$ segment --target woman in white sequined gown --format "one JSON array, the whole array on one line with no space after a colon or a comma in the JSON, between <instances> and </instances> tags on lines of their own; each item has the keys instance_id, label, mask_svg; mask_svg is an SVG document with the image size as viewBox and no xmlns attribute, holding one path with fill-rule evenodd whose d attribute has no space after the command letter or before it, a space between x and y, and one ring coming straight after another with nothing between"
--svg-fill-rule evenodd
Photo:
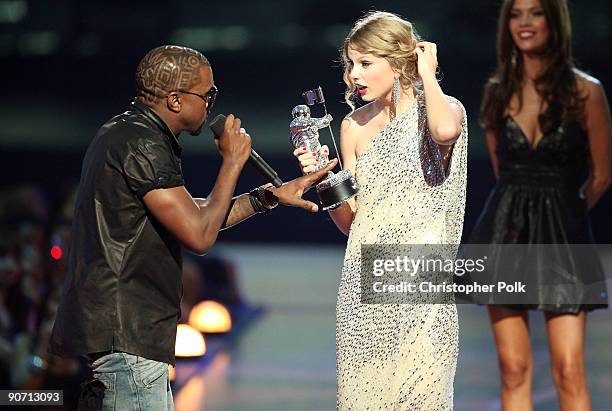
<instances>
[{"instance_id":1,"label":"woman in white sequined gown","mask_svg":"<svg viewBox=\"0 0 612 411\"><path fill-rule=\"evenodd\" d=\"M457 312L454 304L362 304L360 300L361 244L458 244L461 238L465 200L467 140L467 126L464 109L456 99L444 95L435 77L437 63L435 43L419 42L410 23L391 13L372 12L356 23L346 39L342 55L345 65L344 79L347 85L347 103L358 92L366 104L348 115L341 124L341 145L344 167L350 169L360 186L359 196L331 211L330 215L340 230L349 236L338 295L336 336L337 352L337 409L344 410L452 410L453 384L458 346ZM296 149L295 153L305 174L316 169L316 156Z\"/></svg>"}]
</instances>

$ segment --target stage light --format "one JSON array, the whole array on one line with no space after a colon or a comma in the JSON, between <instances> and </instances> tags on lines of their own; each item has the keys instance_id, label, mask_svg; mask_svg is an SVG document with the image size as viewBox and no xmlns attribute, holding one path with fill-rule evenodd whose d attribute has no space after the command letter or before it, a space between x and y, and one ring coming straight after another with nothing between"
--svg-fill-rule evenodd
<instances>
[{"instance_id":1,"label":"stage light","mask_svg":"<svg viewBox=\"0 0 612 411\"><path fill-rule=\"evenodd\" d=\"M204 355L206 351L206 347L204 338L200 332L187 324L179 324L177 328L176 344L175 349L175 357L195 357Z\"/></svg>"},{"instance_id":2,"label":"stage light","mask_svg":"<svg viewBox=\"0 0 612 411\"><path fill-rule=\"evenodd\" d=\"M232 326L231 316L226 307L219 303L211 300L207 300L199 303L192 308L189 317L189 324L200 332L207 333L224 333L230 331Z\"/></svg>"},{"instance_id":3,"label":"stage light","mask_svg":"<svg viewBox=\"0 0 612 411\"><path fill-rule=\"evenodd\" d=\"M63 250L59 246L55 245L51 247L50 253L51 257L55 260L60 260L63 254Z\"/></svg>"}]
</instances>

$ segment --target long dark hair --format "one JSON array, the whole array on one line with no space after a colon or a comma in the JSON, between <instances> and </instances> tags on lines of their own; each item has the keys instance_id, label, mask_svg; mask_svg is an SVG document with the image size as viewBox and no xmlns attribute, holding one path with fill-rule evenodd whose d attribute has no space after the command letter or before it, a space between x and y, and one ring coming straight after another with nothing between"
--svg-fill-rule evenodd
<instances>
[{"instance_id":1,"label":"long dark hair","mask_svg":"<svg viewBox=\"0 0 612 411\"><path fill-rule=\"evenodd\" d=\"M580 95L571 48L571 23L568 6L566 0L539 0L545 15L550 34L544 57L546 64L544 71L535 81L536 90L547 108L538 118L542 133L550 132L566 121L573 120L584 123L584 97ZM480 124L487 129L498 130L512 96L516 93L519 100L519 111L522 105L523 58L515 45L509 29L510 14L515 0L504 0L500 12L497 37L497 69L486 84L480 114Z\"/></svg>"}]
</instances>

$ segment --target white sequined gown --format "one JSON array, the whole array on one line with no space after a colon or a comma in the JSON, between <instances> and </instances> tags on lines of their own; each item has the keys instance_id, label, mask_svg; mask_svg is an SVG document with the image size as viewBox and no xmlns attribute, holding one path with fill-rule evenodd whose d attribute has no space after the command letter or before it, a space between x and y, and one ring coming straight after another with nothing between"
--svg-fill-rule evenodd
<instances>
[{"instance_id":1,"label":"white sequined gown","mask_svg":"<svg viewBox=\"0 0 612 411\"><path fill-rule=\"evenodd\" d=\"M357 159L356 176L360 189L355 217L350 230L341 278L337 306L336 343L337 347L337 409L342 410L453 410L453 385L458 349L458 326L456 306L451 304L360 304L360 244L459 244L462 231L465 203L467 147L467 123L462 105L454 98L448 96L449 101L457 102L463 109L462 133L453 149L448 174L444 182L432 183L425 178L422 143L430 140L427 131L423 99L401 113L373 138L366 149Z\"/></svg>"}]
</instances>

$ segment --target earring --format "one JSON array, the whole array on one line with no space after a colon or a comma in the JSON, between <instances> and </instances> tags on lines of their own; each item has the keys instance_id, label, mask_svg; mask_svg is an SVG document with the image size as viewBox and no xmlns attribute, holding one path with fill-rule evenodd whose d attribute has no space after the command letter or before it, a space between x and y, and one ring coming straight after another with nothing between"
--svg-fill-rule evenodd
<instances>
[{"instance_id":1,"label":"earring","mask_svg":"<svg viewBox=\"0 0 612 411\"><path fill-rule=\"evenodd\" d=\"M401 87L400 82L398 77L397 76L394 80L393 84L391 100L392 100L392 104L396 110L397 110L401 97Z\"/></svg>"},{"instance_id":2,"label":"earring","mask_svg":"<svg viewBox=\"0 0 612 411\"><path fill-rule=\"evenodd\" d=\"M518 54L516 46L514 46L512 47L511 56L511 64L513 68L515 68L517 63Z\"/></svg>"}]
</instances>

